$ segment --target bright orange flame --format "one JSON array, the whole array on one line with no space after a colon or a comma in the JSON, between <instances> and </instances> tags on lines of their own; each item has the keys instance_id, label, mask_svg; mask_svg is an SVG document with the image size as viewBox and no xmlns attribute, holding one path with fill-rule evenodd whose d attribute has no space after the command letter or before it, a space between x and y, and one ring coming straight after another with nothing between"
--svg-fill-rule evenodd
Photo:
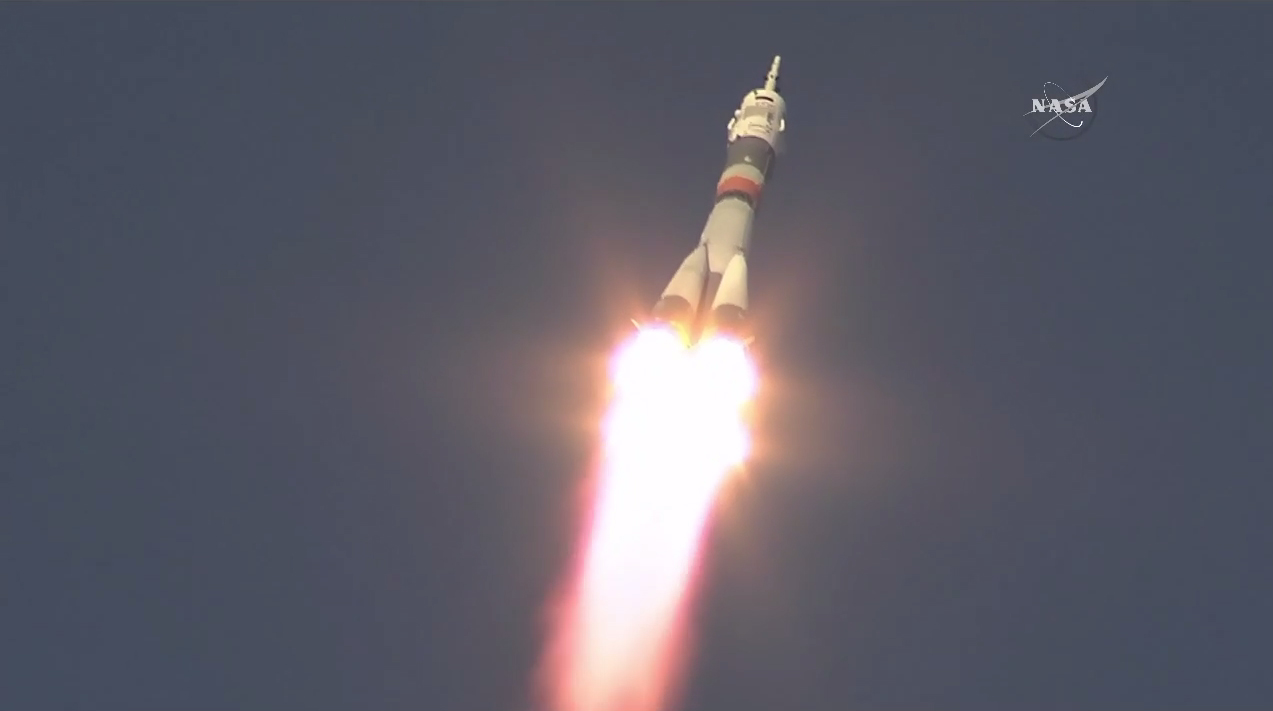
<instances>
[{"instance_id":1,"label":"bright orange flame","mask_svg":"<svg viewBox=\"0 0 1273 711\"><path fill-rule=\"evenodd\" d=\"M716 494L728 474L744 462L750 445L743 413L756 388L756 372L741 343L712 338L689 351L671 331L644 330L620 349L612 364L613 399L604 426L604 457L592 520L572 594L556 629L548 680L553 711L660 711L675 692L685 654L683 619L701 542Z\"/></svg>"}]
</instances>

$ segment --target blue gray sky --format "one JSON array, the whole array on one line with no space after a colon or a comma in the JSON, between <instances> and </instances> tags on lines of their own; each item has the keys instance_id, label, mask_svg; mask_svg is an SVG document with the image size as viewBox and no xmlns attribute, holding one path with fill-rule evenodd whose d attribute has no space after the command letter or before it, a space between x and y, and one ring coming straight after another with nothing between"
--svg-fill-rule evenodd
<instances>
[{"instance_id":1,"label":"blue gray sky","mask_svg":"<svg viewBox=\"0 0 1273 711\"><path fill-rule=\"evenodd\" d=\"M702 228L724 156L725 121L780 53L790 138L761 210L750 267L766 390L756 463L723 507L709 549L699 607L700 644L683 710L854 709L1254 709L1272 704L1273 568L1269 254L1273 5L1252 3L377 4L13 3L0 6L0 327L0 639L0 708L40 710L526 709L544 602L571 552L577 489L590 464L607 351L657 295ZM1031 139L1023 114L1048 80L1069 87L1106 76L1095 126L1077 141Z\"/></svg>"}]
</instances>

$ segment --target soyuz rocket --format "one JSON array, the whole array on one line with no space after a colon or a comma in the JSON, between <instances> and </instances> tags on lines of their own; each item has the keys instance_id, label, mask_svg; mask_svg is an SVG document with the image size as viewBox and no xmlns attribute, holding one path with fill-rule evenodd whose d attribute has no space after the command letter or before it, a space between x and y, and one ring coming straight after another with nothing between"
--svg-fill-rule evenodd
<instances>
[{"instance_id":1,"label":"soyuz rocket","mask_svg":"<svg viewBox=\"0 0 1273 711\"><path fill-rule=\"evenodd\" d=\"M775 56L763 87L747 92L727 126L728 143L726 164L717 184L714 206L709 214L698 245L681 264L649 315L653 324L673 328L688 346L703 338L718 335L750 343L753 338L747 319L748 303L747 257L755 216L765 183L772 173L777 156L781 152L785 126L785 102L778 92L778 76L781 57Z\"/></svg>"}]
</instances>

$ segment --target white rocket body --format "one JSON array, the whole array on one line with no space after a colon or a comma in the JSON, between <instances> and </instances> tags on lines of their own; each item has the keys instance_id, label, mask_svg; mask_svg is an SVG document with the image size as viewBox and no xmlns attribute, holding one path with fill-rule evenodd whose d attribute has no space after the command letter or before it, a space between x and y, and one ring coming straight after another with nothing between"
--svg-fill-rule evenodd
<instances>
[{"instance_id":1,"label":"white rocket body","mask_svg":"<svg viewBox=\"0 0 1273 711\"><path fill-rule=\"evenodd\" d=\"M747 259L755 215L766 180L771 176L777 156L782 151L785 128L785 102L778 92L777 82L780 57L775 57L764 87L748 92L728 124L727 161L717 185L715 204L707 219L698 245L682 263L651 313L652 321L673 325L689 342L700 334L719 334L751 341L746 317L748 306Z\"/></svg>"}]
</instances>

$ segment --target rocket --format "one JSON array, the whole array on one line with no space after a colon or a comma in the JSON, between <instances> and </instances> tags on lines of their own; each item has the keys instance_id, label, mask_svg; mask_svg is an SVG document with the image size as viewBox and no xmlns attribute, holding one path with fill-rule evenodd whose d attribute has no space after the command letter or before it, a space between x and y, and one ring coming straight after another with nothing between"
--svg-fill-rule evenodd
<instances>
[{"instance_id":1,"label":"rocket","mask_svg":"<svg viewBox=\"0 0 1273 711\"><path fill-rule=\"evenodd\" d=\"M778 76L781 57L775 56L763 87L748 92L727 125L727 155L725 167L717 183L714 206L709 214L697 246L681 264L651 312L650 319L654 324L673 328L687 345L717 335L749 343L753 338L748 322L748 275L747 258L755 216L765 183L772 174L778 154L782 151L785 128L785 102L778 92Z\"/></svg>"}]
</instances>

